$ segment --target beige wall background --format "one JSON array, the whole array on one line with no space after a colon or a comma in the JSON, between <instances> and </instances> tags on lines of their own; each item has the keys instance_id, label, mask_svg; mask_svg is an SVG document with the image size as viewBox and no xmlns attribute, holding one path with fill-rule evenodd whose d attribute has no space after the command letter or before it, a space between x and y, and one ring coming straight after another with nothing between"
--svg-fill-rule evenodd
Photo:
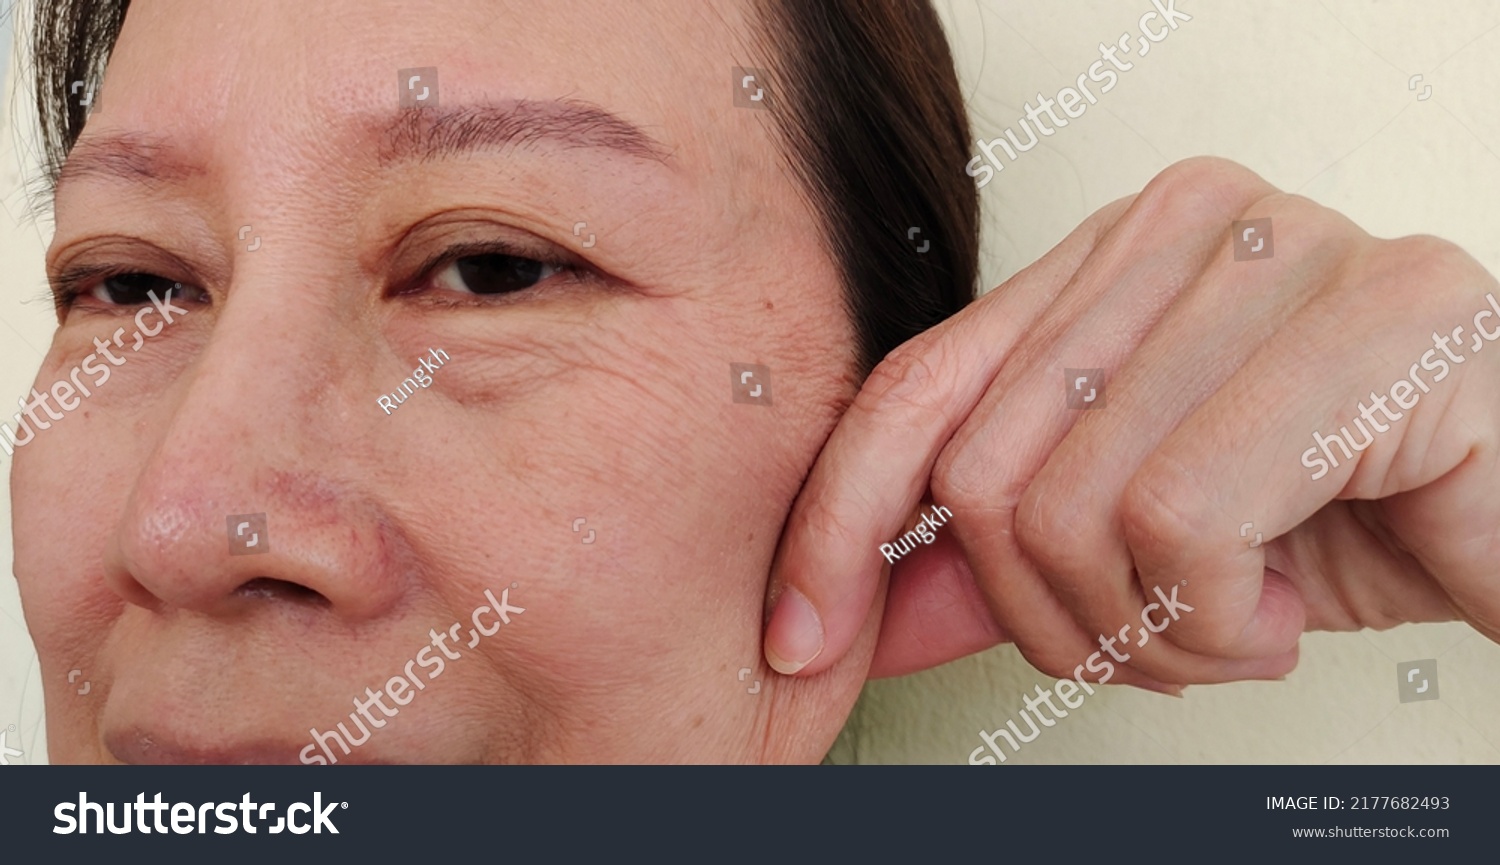
<instances>
[{"instance_id":1,"label":"beige wall background","mask_svg":"<svg viewBox=\"0 0 1500 865\"><path fill-rule=\"evenodd\" d=\"M994 286L1042 255L1094 210L1140 188L1166 165L1208 153L1242 162L1278 186L1337 208L1378 236L1430 233L1455 241L1500 274L1500 115L1491 59L1500 49L1500 3L1495 0L1316 0L1176 0L1176 9L1193 17L1149 50L1122 58L1135 65L1098 103L996 175L981 193L985 213L983 282ZM1006 763L1500 763L1500 648L1461 624L1404 627L1381 633L1306 635L1299 667L1286 681L1189 688L1183 700L1108 686ZM1023 113L1023 103L1071 84L1099 57L1099 45L1135 32L1154 0L939 0L980 137L995 139ZM869 684L830 760L837 763L963 763L987 731L1016 716L1033 685L1051 683L1008 645L921 674ZM17 84L14 53L0 47L0 69L8 69L0 119L0 405L27 393L54 327L40 261L50 226L29 216L34 119ZM24 623L14 581L0 578L0 728L26 764L46 761L40 671ZM1402 704L1397 697L1397 663L1436 658L1440 700ZM0 496L0 561L11 562L9 499ZM7 18L0 26L0 46L11 40ZM8 480L9 460L0 453L0 471Z\"/></svg>"}]
</instances>

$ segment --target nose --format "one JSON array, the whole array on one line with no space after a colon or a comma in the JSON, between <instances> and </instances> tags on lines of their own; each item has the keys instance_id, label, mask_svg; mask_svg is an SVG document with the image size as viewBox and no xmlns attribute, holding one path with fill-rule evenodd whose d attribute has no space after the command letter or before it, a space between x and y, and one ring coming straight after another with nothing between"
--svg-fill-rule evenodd
<instances>
[{"instance_id":1,"label":"nose","mask_svg":"<svg viewBox=\"0 0 1500 865\"><path fill-rule=\"evenodd\" d=\"M380 476L371 448L379 443L351 405L363 380L350 357L358 330L340 325L340 311L326 302L238 281L222 309L204 309L191 337L199 340L192 359L139 425L152 444L105 554L105 582L126 601L151 610L176 608L225 617L248 605L272 603L319 609L348 621L374 619L397 605L407 567L394 551L410 549L368 479Z\"/></svg>"}]
</instances>

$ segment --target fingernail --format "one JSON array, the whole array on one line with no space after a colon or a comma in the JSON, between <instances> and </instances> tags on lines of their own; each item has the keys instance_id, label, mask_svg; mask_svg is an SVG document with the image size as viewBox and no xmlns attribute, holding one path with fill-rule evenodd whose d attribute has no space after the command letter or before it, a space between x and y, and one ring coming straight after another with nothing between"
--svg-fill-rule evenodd
<instances>
[{"instance_id":1,"label":"fingernail","mask_svg":"<svg viewBox=\"0 0 1500 865\"><path fill-rule=\"evenodd\" d=\"M1184 687L1180 685L1170 684L1148 680L1148 681L1131 682L1137 687L1150 691L1178 698L1183 698Z\"/></svg>"},{"instance_id":2,"label":"fingernail","mask_svg":"<svg viewBox=\"0 0 1500 865\"><path fill-rule=\"evenodd\" d=\"M778 601L766 633L764 652L768 665L785 676L796 673L814 660L824 649L824 635L821 620L816 610L803 594L794 587L788 586Z\"/></svg>"},{"instance_id":3,"label":"fingernail","mask_svg":"<svg viewBox=\"0 0 1500 865\"><path fill-rule=\"evenodd\" d=\"M1127 668L1119 673L1115 678L1118 684L1134 687L1153 692L1181 698L1183 694L1184 685L1166 683L1144 675L1132 669Z\"/></svg>"}]
</instances>

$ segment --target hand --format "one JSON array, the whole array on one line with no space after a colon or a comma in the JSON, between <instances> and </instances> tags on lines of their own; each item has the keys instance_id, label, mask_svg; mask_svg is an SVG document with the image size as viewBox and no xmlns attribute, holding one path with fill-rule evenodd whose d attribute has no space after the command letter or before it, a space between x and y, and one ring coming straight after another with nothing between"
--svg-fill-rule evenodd
<instances>
[{"instance_id":1,"label":"hand","mask_svg":"<svg viewBox=\"0 0 1500 865\"><path fill-rule=\"evenodd\" d=\"M1282 677L1295 666L1300 633L1461 618L1500 641L1500 343L1500 286L1457 247L1432 238L1375 239L1332 210L1280 192L1240 166L1207 158L1174 164L1137 195L1100 210L1044 258L953 317L896 349L873 372L827 443L795 504L773 566L766 657L780 671L815 675L841 657L889 588L871 677L917 671L1011 639L1033 665L1052 676L1107 681L1080 667L1126 625L1132 634L1158 589L1192 608L1128 654L1113 679L1169 692L1181 684ZM878 546L900 536L925 497L954 513L932 542L889 564ZM1105 369L1102 410L1067 408L1064 368ZM1233 222L1271 217L1273 257L1235 260Z\"/></svg>"}]
</instances>

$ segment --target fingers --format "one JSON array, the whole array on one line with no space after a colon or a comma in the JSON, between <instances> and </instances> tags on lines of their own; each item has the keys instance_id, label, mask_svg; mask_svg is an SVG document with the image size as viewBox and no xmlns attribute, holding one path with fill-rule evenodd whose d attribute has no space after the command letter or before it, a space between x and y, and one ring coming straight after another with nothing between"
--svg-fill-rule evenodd
<instances>
[{"instance_id":1,"label":"fingers","mask_svg":"<svg viewBox=\"0 0 1500 865\"><path fill-rule=\"evenodd\" d=\"M1166 599L1182 595L1193 615L1174 623L1166 638L1137 653L1131 664L1149 675L1169 681L1196 681L1215 658L1268 659L1289 652L1302 633L1303 615L1296 591L1278 576L1263 594L1261 553L1235 533L1247 518L1235 520L1219 546L1204 550L1207 559L1185 564L1157 584L1165 596L1138 582L1127 531L1160 532L1167 530L1139 516L1171 520L1157 510L1169 507L1180 520L1227 522L1216 488L1187 487L1171 491L1178 497L1166 502L1151 499L1152 487L1130 484L1141 466L1178 424L1223 386L1323 285L1323 276L1353 251L1357 230L1341 220L1335 229L1298 233L1294 225L1315 225L1324 212L1309 202L1282 195L1264 196L1264 187L1248 186L1250 207L1208 220L1206 230L1219 229L1205 264L1110 381L1108 406L1070 431L1034 479L1018 511L1017 527L1022 549L1036 562L1074 617L1092 629L1108 629L1130 620L1148 605L1178 607ZM1232 219L1273 213L1281 230L1280 258L1296 260L1304 247L1317 247L1320 261L1298 273L1277 260L1235 262L1228 229ZM1230 607L1223 594L1210 598L1206 581L1223 571L1227 555L1239 561L1244 580ZM1243 447L1240 427L1216 431L1210 442L1221 463L1234 466ZM1223 633L1226 620L1247 631L1235 630L1236 642L1227 645L1175 640L1180 633ZM1183 543L1186 530L1152 538L1162 549ZM1174 646L1193 645L1204 658L1190 658ZM1270 666L1262 674L1276 677L1288 671ZM1255 618L1256 604L1264 602L1261 619ZM1128 491L1143 498L1122 501ZM1176 232L1194 229L1172 223Z\"/></svg>"},{"instance_id":2,"label":"fingers","mask_svg":"<svg viewBox=\"0 0 1500 865\"><path fill-rule=\"evenodd\" d=\"M1082 579L1062 585L1071 595L1060 598L1016 533L1033 517L1016 511L1023 495L1063 438L1106 419L1113 411L1076 411L1065 408L1061 371L1065 367L1119 368L1217 251L1234 215L1270 190L1261 180L1242 170L1201 162L1177 167L1153 181L1089 258L1032 336L1006 363L988 395L942 456L933 478L934 497L951 500L961 541L1002 626L1033 665L1052 675L1071 676L1077 665L1104 648L1101 639L1136 621L1145 605L1133 583L1115 585ZM1281 676L1286 669L1257 660L1244 662L1212 660L1189 668L1181 682ZM1047 565L1082 574L1097 573L1097 564L1086 554L1073 555L1065 542L1048 548L1070 559L1063 563L1055 554ZM1076 516L1068 507L1107 512L1112 500L1052 500L1046 501L1059 516ZM1087 518L1054 520L1054 536L1072 539ZM1117 468L1107 458L1094 460L1088 471L1108 474ZM1120 681L1133 681L1134 658L1118 672Z\"/></svg>"},{"instance_id":3,"label":"fingers","mask_svg":"<svg viewBox=\"0 0 1500 865\"><path fill-rule=\"evenodd\" d=\"M1386 545L1408 552L1421 571L1436 576L1449 607L1491 639L1500 643L1500 498L1494 494L1500 487L1499 440L1500 412L1500 302L1500 284L1474 260L1451 245L1426 238L1410 238L1408 243L1426 252L1424 273L1405 276L1428 287L1424 303L1433 305L1434 295L1450 294L1441 323L1432 319L1432 335L1462 336L1451 349L1463 362L1454 366L1451 401L1436 392L1445 382L1432 382L1433 392L1411 409L1402 423L1410 423L1380 487L1412 491L1384 497L1356 514L1370 513L1373 533L1389 532L1395 541ZM1423 618L1406 621L1437 621L1449 618L1427 597ZM1410 579L1394 588L1415 607ZM1457 288L1450 292L1435 291L1445 284ZM1385 606L1395 591L1382 592Z\"/></svg>"},{"instance_id":4,"label":"fingers","mask_svg":"<svg viewBox=\"0 0 1500 865\"><path fill-rule=\"evenodd\" d=\"M1448 389L1428 380L1431 391L1404 410L1383 401L1395 381L1421 375L1422 339L1432 331L1431 322L1472 316L1474 300L1455 294L1434 277L1411 241L1397 241L1360 253L1358 273L1344 275L1317 301L1306 306L1169 436L1133 477L1122 503L1124 533L1143 586L1158 587L1193 578L1200 609L1165 637L1191 650L1229 654L1250 651L1270 633L1299 626L1287 583L1261 582L1263 547L1251 548L1234 527L1250 520L1270 539L1291 532L1280 565L1306 602L1318 605L1308 616L1319 623L1345 621L1355 627L1450 617L1432 574L1459 575L1471 590L1494 578L1496 506L1482 504L1484 483L1493 499L1494 467L1475 460L1478 429L1495 430L1494 417L1465 425L1458 400L1471 367L1457 372ZM1474 527L1473 505L1484 509L1476 522L1489 528L1471 535L1472 546L1439 542L1431 552L1410 554L1392 540L1386 506L1337 500L1353 498L1384 499L1398 510L1423 506L1432 521ZM1314 433L1349 443L1312 448ZM1428 542L1441 537L1426 526L1412 536ZM1310 457L1329 457L1320 473ZM1426 283L1419 295L1410 286Z\"/></svg>"},{"instance_id":5,"label":"fingers","mask_svg":"<svg viewBox=\"0 0 1500 865\"><path fill-rule=\"evenodd\" d=\"M893 353L868 383L825 448L792 512L774 570L767 658L778 669L816 673L842 655L880 587L886 561L878 553L926 490L954 514L949 537L896 563L873 669L880 676L920 669L1010 638L1034 665L1052 675L1084 679L1082 670L1163 690L1171 683L1281 677L1296 663L1296 642L1304 627L1355 628L1462 616L1500 639L1494 562L1500 559L1499 436L1500 345L1478 357L1500 334L1500 299L1478 304L1495 282L1465 256L1429 239L1375 241L1342 218L1297 197L1281 195L1250 173L1217 161L1194 161L1169 168L1134 200L1090 221L1051 256L960 316ZM1057 375L1065 368L1106 370L1106 412L1064 410ZM1229 228L1236 219L1271 215L1278 247L1272 259L1234 260ZM974 613L981 596L992 618Z\"/></svg>"},{"instance_id":6,"label":"fingers","mask_svg":"<svg viewBox=\"0 0 1500 865\"><path fill-rule=\"evenodd\" d=\"M948 321L901 346L875 369L821 452L793 508L772 569L765 651L768 664L784 674L821 672L844 655L867 614L888 561L878 546L894 538L927 488L933 459L984 393L1001 362L1032 320L1047 306L1091 248L1098 233L1124 205L1120 202L1090 219L1048 255Z\"/></svg>"}]
</instances>

